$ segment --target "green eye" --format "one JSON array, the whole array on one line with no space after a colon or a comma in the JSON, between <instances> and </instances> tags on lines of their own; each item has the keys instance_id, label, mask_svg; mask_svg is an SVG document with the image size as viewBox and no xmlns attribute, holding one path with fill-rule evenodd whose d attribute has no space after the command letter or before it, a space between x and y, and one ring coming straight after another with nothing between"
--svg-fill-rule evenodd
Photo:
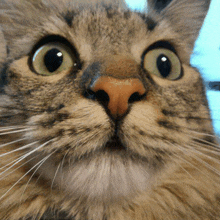
<instances>
[{"instance_id":1,"label":"green eye","mask_svg":"<svg viewBox=\"0 0 220 220\"><path fill-rule=\"evenodd\" d=\"M170 80L175 80L179 79L182 75L181 66L180 60L179 59L175 53L167 49L161 48L157 49L155 49L150 51L145 55L144 60L144 68L149 72L159 77Z\"/></svg>"},{"instance_id":2,"label":"green eye","mask_svg":"<svg viewBox=\"0 0 220 220\"><path fill-rule=\"evenodd\" d=\"M54 43L48 43L42 46L38 49L36 51L33 56L32 61L32 65L36 73L47 76L57 74L62 71L71 69L72 68L77 65L77 60L70 48L68 48L65 44L53 42Z\"/></svg>"}]
</instances>

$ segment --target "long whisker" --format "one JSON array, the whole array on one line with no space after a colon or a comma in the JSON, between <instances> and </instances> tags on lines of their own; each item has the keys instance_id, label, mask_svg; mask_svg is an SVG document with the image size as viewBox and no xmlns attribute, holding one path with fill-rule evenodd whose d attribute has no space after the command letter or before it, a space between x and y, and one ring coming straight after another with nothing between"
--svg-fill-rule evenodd
<instances>
[{"instance_id":1,"label":"long whisker","mask_svg":"<svg viewBox=\"0 0 220 220\"><path fill-rule=\"evenodd\" d=\"M30 169L29 170L28 172L27 172L13 184L0 198L0 200L4 198L18 183L32 171L35 167L40 166L38 165L42 163L42 161L44 161L49 158L52 154L52 153L45 158L40 161Z\"/></svg>"},{"instance_id":2,"label":"long whisker","mask_svg":"<svg viewBox=\"0 0 220 220\"><path fill-rule=\"evenodd\" d=\"M70 150L69 148L68 150L63 157L61 164L61 173L64 173L62 172L63 168L65 159L68 154ZM63 180L63 175L61 178L61 185Z\"/></svg>"},{"instance_id":3,"label":"long whisker","mask_svg":"<svg viewBox=\"0 0 220 220\"><path fill-rule=\"evenodd\" d=\"M16 171L22 167L26 164L35 159L37 156L33 157L22 164L15 169L8 173L2 177L0 179L1 180L5 178ZM6 172L5 170L4 174Z\"/></svg>"},{"instance_id":4,"label":"long whisker","mask_svg":"<svg viewBox=\"0 0 220 220\"><path fill-rule=\"evenodd\" d=\"M0 136L11 134L16 133L20 133L25 131L29 131L31 129L28 128L26 129L22 129L13 131L0 133Z\"/></svg>"},{"instance_id":5,"label":"long whisker","mask_svg":"<svg viewBox=\"0 0 220 220\"><path fill-rule=\"evenodd\" d=\"M210 159L218 163L219 165L220 163L220 162L217 158L213 157L208 154L207 153L214 153L215 156L218 155L220 156L220 155L219 151L215 151L204 148L199 148L201 147L194 143L191 143L191 146L194 148L190 148L188 149L192 151L190 152L194 152L203 156L205 156L205 157ZM205 153L203 151L207 152Z\"/></svg>"},{"instance_id":6,"label":"long whisker","mask_svg":"<svg viewBox=\"0 0 220 220\"><path fill-rule=\"evenodd\" d=\"M9 167L1 173L0 172L0 176L6 172L10 169L12 168L17 164L32 154L42 148L53 140L54 139L50 140L36 148L31 151L27 153L23 156L18 159L16 163L15 163L11 166Z\"/></svg>"},{"instance_id":7,"label":"long whisker","mask_svg":"<svg viewBox=\"0 0 220 220\"><path fill-rule=\"evenodd\" d=\"M12 162L11 160L11 158L8 160L6 160L11 162L10 162L0 168L0 170L3 170L8 167L12 164L13 164L23 157L23 156L27 154L25 153L26 154L22 153L21 154L14 156L18 159L13 160ZM5 159L4 162L6 162ZM1 176L1 172L0 174Z\"/></svg>"},{"instance_id":8,"label":"long whisker","mask_svg":"<svg viewBox=\"0 0 220 220\"><path fill-rule=\"evenodd\" d=\"M207 140L205 140L202 138L197 137L194 135L192 135L192 133L203 136L203 137L206 136L213 138L216 138L216 136L214 135L204 133L196 131L190 129L190 131L181 131L185 134L195 140L192 141L196 142L194 141L197 140L202 142L198 143L202 146L204 145L205 146L212 147L214 151L215 150L220 150L220 145L218 144L216 144Z\"/></svg>"},{"instance_id":9,"label":"long whisker","mask_svg":"<svg viewBox=\"0 0 220 220\"><path fill-rule=\"evenodd\" d=\"M191 163L186 160L175 154L174 153L171 157L169 154L167 156L171 158L171 160L175 162L183 171L184 169L184 173L185 171L189 177L190 176L192 179L196 179L181 165L178 161L174 160L173 160L172 156L174 156L183 161L187 163Z\"/></svg>"},{"instance_id":10,"label":"long whisker","mask_svg":"<svg viewBox=\"0 0 220 220\"><path fill-rule=\"evenodd\" d=\"M190 130L191 133L194 133L200 135L204 135L202 136L206 135L204 136L214 137L215 139L216 135L212 134L204 133L205 132L196 131L192 129L185 127L189 130Z\"/></svg>"},{"instance_id":11,"label":"long whisker","mask_svg":"<svg viewBox=\"0 0 220 220\"><path fill-rule=\"evenodd\" d=\"M207 168L216 174L220 176L220 171L216 169L206 162L197 156L196 157L196 153L197 155L201 155L211 159L211 160L215 160L216 162L220 164L220 162L214 158L203 153L199 151L194 148L190 148L187 146L183 146L185 147L178 145L179 146L173 145L179 148L180 150L181 148L183 153L186 148L189 153L189 151L193 153L193 158L196 159L196 160L202 162L205 166L206 164L206 168Z\"/></svg>"},{"instance_id":12,"label":"long whisker","mask_svg":"<svg viewBox=\"0 0 220 220\"><path fill-rule=\"evenodd\" d=\"M13 155L6 159L4 159L4 162L6 165L0 167L0 170L2 170L8 167L12 164L17 161L17 159L21 157L23 154L24 156L24 152L20 153L15 154L17 155ZM12 162L13 157L14 159Z\"/></svg>"},{"instance_id":13,"label":"long whisker","mask_svg":"<svg viewBox=\"0 0 220 220\"><path fill-rule=\"evenodd\" d=\"M206 176L206 179L208 175L209 176L206 172L205 175L203 171L198 168L200 167L195 166L192 162L188 160L183 158L184 157L179 156L176 154L173 155L178 158L178 159L183 161L183 162L188 164L195 169L198 170L201 174ZM193 158L205 164L207 168L208 169L212 169L210 170L216 174L216 175L220 176L220 173L210 165L201 159L197 159L200 157L198 157L193 154ZM184 147L183 147L179 145L177 146L171 143L173 146L178 147L185 155ZM191 149L187 149L188 152ZM212 181L211 177L210 175L210 180ZM208 164L208 168L207 166Z\"/></svg>"},{"instance_id":14,"label":"long whisker","mask_svg":"<svg viewBox=\"0 0 220 220\"><path fill-rule=\"evenodd\" d=\"M28 148L33 145L37 143L39 143L39 141L35 141L35 142L27 144L28 145L23 146L11 151L0 155L0 158L13 153L16 152L21 151Z\"/></svg>"},{"instance_id":15,"label":"long whisker","mask_svg":"<svg viewBox=\"0 0 220 220\"><path fill-rule=\"evenodd\" d=\"M52 182L51 186L51 190L52 190L54 182L56 178L58 172L61 165L61 163L60 163L57 168L53 179Z\"/></svg>"},{"instance_id":16,"label":"long whisker","mask_svg":"<svg viewBox=\"0 0 220 220\"><path fill-rule=\"evenodd\" d=\"M53 154L57 151L55 151L53 152L41 160L40 163L39 162L36 164L39 164L33 173L29 179L24 189L21 197L21 202L22 200L22 196L23 198L24 193L26 190L28 185L33 177L39 169L45 162L48 158L52 156L52 154ZM36 167L36 166L37 165L33 166Z\"/></svg>"},{"instance_id":17,"label":"long whisker","mask_svg":"<svg viewBox=\"0 0 220 220\"><path fill-rule=\"evenodd\" d=\"M21 138L23 139L19 139L15 141L10 142L0 145L0 148L2 148L9 145L20 142L21 141L26 140L26 138Z\"/></svg>"},{"instance_id":18,"label":"long whisker","mask_svg":"<svg viewBox=\"0 0 220 220\"><path fill-rule=\"evenodd\" d=\"M7 127L0 127L0 132L3 131L7 131L11 130L20 129L27 128L27 126L9 126Z\"/></svg>"}]
</instances>

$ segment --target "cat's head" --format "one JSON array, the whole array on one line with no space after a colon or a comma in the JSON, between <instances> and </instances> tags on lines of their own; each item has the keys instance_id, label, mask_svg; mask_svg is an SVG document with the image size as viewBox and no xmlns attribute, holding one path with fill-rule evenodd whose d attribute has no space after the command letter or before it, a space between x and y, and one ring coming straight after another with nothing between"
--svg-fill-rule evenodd
<instances>
[{"instance_id":1,"label":"cat's head","mask_svg":"<svg viewBox=\"0 0 220 220\"><path fill-rule=\"evenodd\" d=\"M34 164L43 163L38 169L42 177L54 183L73 196L109 199L131 195L135 192L143 190L152 182L158 171L170 164L181 155L186 154L186 149L194 147L200 140L213 141L208 137L213 132L201 76L190 64L190 55L209 6L209 0L195 0L149 1L148 13L144 14L129 11L121 6L105 4L82 7L81 3L68 0L64 1L16 1L8 3L1 1L0 7L4 9L0 16L0 21L6 43L1 40L4 59L6 44L8 51L1 73L3 91L0 98L0 109L1 125L9 129L6 137L1 142L17 141L13 148L26 150L27 158L34 157Z\"/></svg>"}]
</instances>

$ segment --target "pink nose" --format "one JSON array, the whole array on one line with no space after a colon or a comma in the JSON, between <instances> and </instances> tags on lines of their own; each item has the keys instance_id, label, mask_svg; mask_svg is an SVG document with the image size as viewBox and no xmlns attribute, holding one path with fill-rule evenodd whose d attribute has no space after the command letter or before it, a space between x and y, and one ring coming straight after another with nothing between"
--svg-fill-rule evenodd
<instances>
[{"instance_id":1,"label":"pink nose","mask_svg":"<svg viewBox=\"0 0 220 220\"><path fill-rule=\"evenodd\" d=\"M145 94L146 90L145 90L144 86L140 80L136 78L123 79L119 79L108 76L100 76L95 82L91 88L93 92L97 93L99 91L103 91L107 94L109 99L107 107L113 117L115 118L118 116L122 116L127 112L128 108L129 101L132 97L132 95L136 97L139 97Z\"/></svg>"}]
</instances>

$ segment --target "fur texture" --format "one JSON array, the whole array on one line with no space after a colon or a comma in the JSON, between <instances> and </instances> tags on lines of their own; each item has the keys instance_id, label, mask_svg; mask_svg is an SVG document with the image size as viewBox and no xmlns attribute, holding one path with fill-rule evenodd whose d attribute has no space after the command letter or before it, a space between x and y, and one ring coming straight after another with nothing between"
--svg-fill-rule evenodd
<instances>
[{"instance_id":1,"label":"fur texture","mask_svg":"<svg viewBox=\"0 0 220 220\"><path fill-rule=\"evenodd\" d=\"M210 0L197 0L149 1L148 12L142 14L129 11L123 2L113 1L41 0L7 1L1 0L0 5L0 22L1 26L0 39L1 46L0 57L1 79L0 112L0 187L0 220L36 219L115 220L166 220L220 219L220 151L214 135L202 80L198 71L189 65L190 55L209 6ZM91 92L92 85L102 76L107 76L123 83L135 78L141 82L145 90L145 94L141 96L134 93L129 99L127 109L123 116L115 117L108 107L110 96L106 98L106 93ZM74 64L71 68L65 69L56 74L42 75L36 72L35 65L38 48L51 42L68 47ZM180 64L181 75L173 80L157 76L146 67L146 58L151 52L160 50L166 51L174 57L175 65Z\"/></svg>"}]
</instances>

